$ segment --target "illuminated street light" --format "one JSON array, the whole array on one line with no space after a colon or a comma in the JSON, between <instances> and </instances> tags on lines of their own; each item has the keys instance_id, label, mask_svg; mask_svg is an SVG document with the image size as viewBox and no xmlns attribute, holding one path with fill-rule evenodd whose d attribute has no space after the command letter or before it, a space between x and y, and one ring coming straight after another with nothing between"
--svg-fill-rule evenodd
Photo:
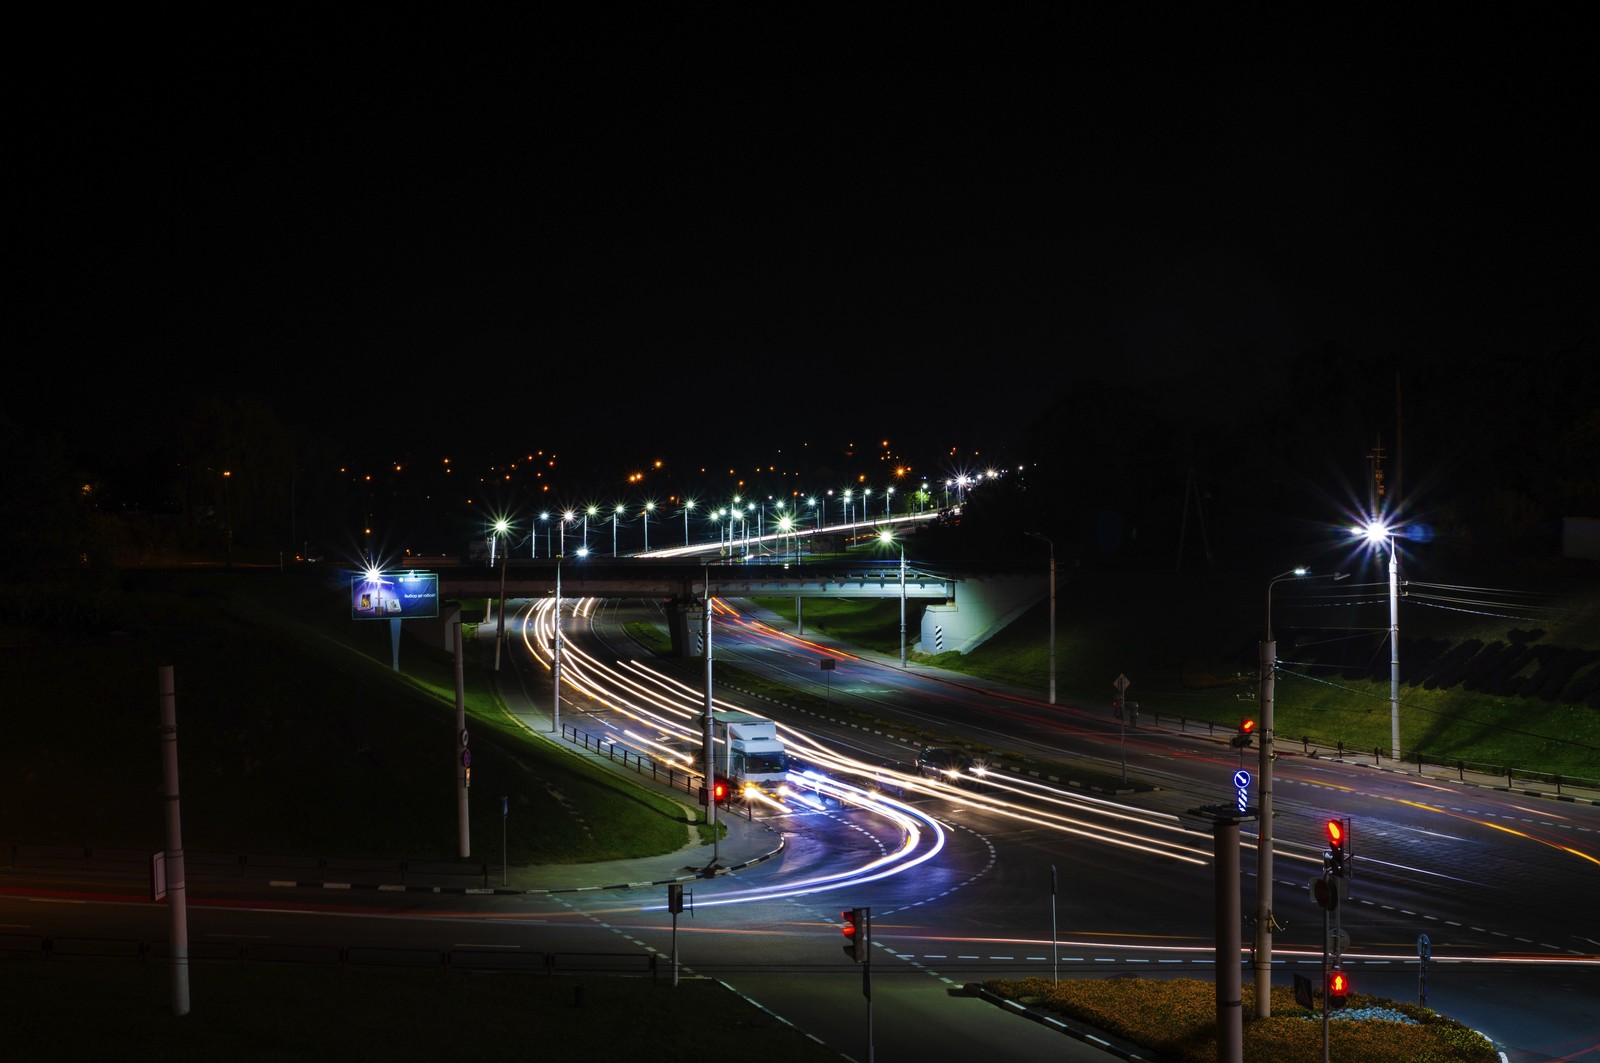
<instances>
[{"instance_id":1,"label":"illuminated street light","mask_svg":"<svg viewBox=\"0 0 1600 1063\"><path fill-rule=\"evenodd\" d=\"M1302 578L1329 578L1336 581L1344 579L1347 573L1312 575L1306 567L1297 567L1272 578L1267 586L1265 638L1260 646L1259 677L1258 848L1255 961L1256 1018L1265 1018L1271 1015L1271 970L1273 913L1273 818L1274 706L1276 645L1272 632L1271 612L1273 587L1284 580Z\"/></svg>"},{"instance_id":2,"label":"illuminated street light","mask_svg":"<svg viewBox=\"0 0 1600 1063\"><path fill-rule=\"evenodd\" d=\"M644 553L648 553L649 549L648 542L648 522L650 513L654 510L656 504L652 501L647 501L642 508L643 534Z\"/></svg>"},{"instance_id":3,"label":"illuminated street light","mask_svg":"<svg viewBox=\"0 0 1600 1063\"><path fill-rule=\"evenodd\" d=\"M554 693L552 717L552 734L560 734L559 716L560 712L561 664L561 623L562 601L561 574L564 555L557 555L556 590L553 647L553 685Z\"/></svg>"},{"instance_id":4,"label":"illuminated street light","mask_svg":"<svg viewBox=\"0 0 1600 1063\"><path fill-rule=\"evenodd\" d=\"M791 554L798 559L798 551L794 536L795 530L795 520L791 514L785 513L778 520L778 532L789 539Z\"/></svg>"},{"instance_id":5,"label":"illuminated street light","mask_svg":"<svg viewBox=\"0 0 1600 1063\"><path fill-rule=\"evenodd\" d=\"M591 503L586 509L583 518L583 527L582 546L586 552L588 548L587 539L587 529L590 516L596 516L598 512L598 507Z\"/></svg>"},{"instance_id":6,"label":"illuminated street light","mask_svg":"<svg viewBox=\"0 0 1600 1063\"><path fill-rule=\"evenodd\" d=\"M617 556L618 547L617 542L618 519L624 513L625 509L624 505L619 503L615 508L612 516L613 534L613 559Z\"/></svg>"},{"instance_id":7,"label":"illuminated street light","mask_svg":"<svg viewBox=\"0 0 1600 1063\"><path fill-rule=\"evenodd\" d=\"M887 519L892 516L891 505L895 488L891 486L886 489L885 494L885 515Z\"/></svg>"},{"instance_id":8,"label":"illuminated street light","mask_svg":"<svg viewBox=\"0 0 1600 1063\"><path fill-rule=\"evenodd\" d=\"M903 545L897 542L890 531L885 530L879 534L880 541L886 545L898 547L900 551L900 651L901 664L903 669L907 667L906 611L906 561Z\"/></svg>"},{"instance_id":9,"label":"illuminated street light","mask_svg":"<svg viewBox=\"0 0 1600 1063\"><path fill-rule=\"evenodd\" d=\"M1398 762L1401 756L1399 713L1398 578L1398 560L1393 528L1381 520L1375 519L1353 529L1353 534L1364 537L1374 549L1388 549L1388 579L1390 603L1390 627L1389 638L1391 653L1390 683L1391 719L1391 758Z\"/></svg>"},{"instance_id":10,"label":"illuminated street light","mask_svg":"<svg viewBox=\"0 0 1600 1063\"><path fill-rule=\"evenodd\" d=\"M823 516L822 511L815 496L810 496L807 501L807 505L814 511L818 531L822 530Z\"/></svg>"},{"instance_id":11,"label":"illuminated street light","mask_svg":"<svg viewBox=\"0 0 1600 1063\"><path fill-rule=\"evenodd\" d=\"M501 649L505 634L504 618L506 599L506 573L509 556L509 548L504 546L500 549L501 571L500 600L497 618L494 670L498 672L500 668ZM507 536L510 528L508 521L501 519L494 524L495 537L491 542Z\"/></svg>"},{"instance_id":12,"label":"illuminated street light","mask_svg":"<svg viewBox=\"0 0 1600 1063\"><path fill-rule=\"evenodd\" d=\"M690 514L696 505L695 500L686 498L682 501L681 509L683 514L684 524L684 544L686 548L689 541L689 522Z\"/></svg>"},{"instance_id":13,"label":"illuminated street light","mask_svg":"<svg viewBox=\"0 0 1600 1063\"><path fill-rule=\"evenodd\" d=\"M561 514L560 525L560 556L564 556L564 531L567 524L576 520L576 515L574 511L570 509Z\"/></svg>"}]
</instances>

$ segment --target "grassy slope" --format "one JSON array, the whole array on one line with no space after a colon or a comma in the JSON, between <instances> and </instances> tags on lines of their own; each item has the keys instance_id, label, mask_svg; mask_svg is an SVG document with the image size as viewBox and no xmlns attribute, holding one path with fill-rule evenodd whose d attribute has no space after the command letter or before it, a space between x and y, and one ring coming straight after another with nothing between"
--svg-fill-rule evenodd
<instances>
[{"instance_id":1,"label":"grassy slope","mask_svg":"<svg viewBox=\"0 0 1600 1063\"><path fill-rule=\"evenodd\" d=\"M1265 583L1244 595L1236 578L1203 576L1119 576L1075 577L1057 591L1057 701L1106 706L1114 696L1111 681L1121 672L1133 681L1128 693L1145 718L1154 713L1206 720L1230 729L1257 711L1255 674ZM1531 697L1494 697L1458 687L1432 690L1401 684L1402 745L1408 752L1422 747L1430 759L1600 780L1600 709ZM1275 691L1275 727L1281 741L1308 740L1358 750L1390 747L1389 683L1343 679L1327 670L1299 666L1280 646L1281 665ZM1046 692L1050 681L1048 603L1042 603L969 654L914 655L916 661ZM807 626L886 654L898 655L898 602L812 601L806 604ZM1600 585L1590 579L1563 578L1549 590L1563 610L1544 626L1544 643L1600 650ZM1530 626L1510 617L1419 609L1402 606L1402 643L1427 639L1454 645L1470 638L1505 641L1513 628ZM760 604L793 620L792 601L772 598ZM1373 636L1332 629L1306 636L1306 640Z\"/></svg>"}]
</instances>

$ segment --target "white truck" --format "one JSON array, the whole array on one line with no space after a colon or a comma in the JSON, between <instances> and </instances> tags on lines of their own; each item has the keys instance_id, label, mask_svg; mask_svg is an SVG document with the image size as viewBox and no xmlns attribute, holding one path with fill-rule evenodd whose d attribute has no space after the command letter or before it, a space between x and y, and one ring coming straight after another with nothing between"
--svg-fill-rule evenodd
<instances>
[{"instance_id":1,"label":"white truck","mask_svg":"<svg viewBox=\"0 0 1600 1063\"><path fill-rule=\"evenodd\" d=\"M773 796L787 795L788 758L774 722L748 713L731 712L721 715L725 739L720 773L732 783L735 795L743 795L746 790L752 788Z\"/></svg>"}]
</instances>

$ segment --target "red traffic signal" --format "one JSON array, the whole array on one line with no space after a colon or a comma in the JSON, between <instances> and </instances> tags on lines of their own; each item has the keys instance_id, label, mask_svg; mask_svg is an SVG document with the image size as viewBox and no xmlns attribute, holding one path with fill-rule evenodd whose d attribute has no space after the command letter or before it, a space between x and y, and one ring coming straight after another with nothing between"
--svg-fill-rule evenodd
<instances>
[{"instance_id":1,"label":"red traffic signal","mask_svg":"<svg viewBox=\"0 0 1600 1063\"><path fill-rule=\"evenodd\" d=\"M1332 876L1341 877L1347 874L1346 849L1346 829L1343 821L1338 819L1328 819L1325 825L1328 847L1328 867Z\"/></svg>"},{"instance_id":2,"label":"red traffic signal","mask_svg":"<svg viewBox=\"0 0 1600 1063\"><path fill-rule=\"evenodd\" d=\"M1329 1011L1342 1009L1346 1006L1350 988L1348 976L1339 968L1334 968L1329 971L1326 989L1326 1006Z\"/></svg>"},{"instance_id":3,"label":"red traffic signal","mask_svg":"<svg viewBox=\"0 0 1600 1063\"><path fill-rule=\"evenodd\" d=\"M841 927L841 931L847 939L847 943L844 947L845 954L855 962L860 963L867 959L870 934L870 908L854 908L842 911L841 915L847 922Z\"/></svg>"},{"instance_id":4,"label":"red traffic signal","mask_svg":"<svg viewBox=\"0 0 1600 1063\"><path fill-rule=\"evenodd\" d=\"M713 788L713 798L718 805L726 804L730 792L730 788L726 779L716 779Z\"/></svg>"},{"instance_id":5,"label":"red traffic signal","mask_svg":"<svg viewBox=\"0 0 1600 1063\"><path fill-rule=\"evenodd\" d=\"M1245 748L1251 745L1256 727L1255 721L1249 718L1241 720L1237 734L1231 740L1231 744L1236 748Z\"/></svg>"}]
</instances>

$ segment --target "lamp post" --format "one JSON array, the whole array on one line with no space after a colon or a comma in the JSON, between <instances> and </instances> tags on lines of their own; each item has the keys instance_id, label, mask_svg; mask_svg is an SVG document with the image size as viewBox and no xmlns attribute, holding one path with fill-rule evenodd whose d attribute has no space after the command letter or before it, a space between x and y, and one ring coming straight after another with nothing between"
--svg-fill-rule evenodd
<instances>
[{"instance_id":1,"label":"lamp post","mask_svg":"<svg viewBox=\"0 0 1600 1063\"><path fill-rule=\"evenodd\" d=\"M566 524L575 520L576 516L575 512L569 509L562 514L560 520L560 549L558 557L564 556L564 532Z\"/></svg>"},{"instance_id":2,"label":"lamp post","mask_svg":"<svg viewBox=\"0 0 1600 1063\"><path fill-rule=\"evenodd\" d=\"M895 492L895 488L891 486L885 490L885 513L886 519L892 516L891 506L892 502L892 496Z\"/></svg>"},{"instance_id":3,"label":"lamp post","mask_svg":"<svg viewBox=\"0 0 1600 1063\"><path fill-rule=\"evenodd\" d=\"M1273 817L1274 707L1276 648L1271 621L1272 588L1281 581L1299 578L1330 578L1336 581L1346 578L1345 572L1313 577L1305 567L1297 567L1269 579L1266 597L1265 640L1260 644L1259 677L1258 846L1255 959L1256 1018L1265 1018L1271 1015L1271 991L1273 852Z\"/></svg>"},{"instance_id":4,"label":"lamp post","mask_svg":"<svg viewBox=\"0 0 1600 1063\"><path fill-rule=\"evenodd\" d=\"M903 545L897 542L890 531L886 529L878 536L883 544L899 547L900 553L899 581L900 585L900 662L903 669L907 667L906 586L906 559Z\"/></svg>"},{"instance_id":5,"label":"lamp post","mask_svg":"<svg viewBox=\"0 0 1600 1063\"><path fill-rule=\"evenodd\" d=\"M505 633L504 618L506 595L506 578L509 549L505 545L500 550L501 570L500 593L500 602L497 618L494 671L498 672L500 668L501 648ZM508 534L510 524L502 518L495 523L495 532L497 537L502 538Z\"/></svg>"},{"instance_id":6,"label":"lamp post","mask_svg":"<svg viewBox=\"0 0 1600 1063\"><path fill-rule=\"evenodd\" d=\"M689 522L690 514L696 504L695 500L685 498L681 506L684 522L684 544L686 548L689 541Z\"/></svg>"},{"instance_id":7,"label":"lamp post","mask_svg":"<svg viewBox=\"0 0 1600 1063\"><path fill-rule=\"evenodd\" d=\"M1048 693L1050 705L1055 705L1057 696L1056 617L1056 564L1053 547L1053 541L1042 533L1035 531L1026 531L1026 535L1046 542L1049 548L1049 684Z\"/></svg>"},{"instance_id":8,"label":"lamp post","mask_svg":"<svg viewBox=\"0 0 1600 1063\"><path fill-rule=\"evenodd\" d=\"M590 517L598 515L598 507L591 503L585 510L583 517L583 524L582 547L586 552L588 548L587 539L587 529Z\"/></svg>"},{"instance_id":9,"label":"lamp post","mask_svg":"<svg viewBox=\"0 0 1600 1063\"><path fill-rule=\"evenodd\" d=\"M643 534L643 544L645 553L649 553L648 538L648 524L649 516L655 507L654 501L647 501L642 508Z\"/></svg>"},{"instance_id":10,"label":"lamp post","mask_svg":"<svg viewBox=\"0 0 1600 1063\"><path fill-rule=\"evenodd\" d=\"M820 531L822 527L822 512L818 505L818 501L814 495L808 498L807 503L815 513L816 519L817 530Z\"/></svg>"},{"instance_id":11,"label":"lamp post","mask_svg":"<svg viewBox=\"0 0 1600 1063\"><path fill-rule=\"evenodd\" d=\"M229 488L231 481L231 470L223 470L222 477L224 500L224 519L226 538L226 561L227 567L232 568L232 545L233 535L231 515L231 494Z\"/></svg>"},{"instance_id":12,"label":"lamp post","mask_svg":"<svg viewBox=\"0 0 1600 1063\"><path fill-rule=\"evenodd\" d=\"M552 734L560 734L559 716L560 702L561 666L561 617L562 605L561 572L564 555L557 555L556 578L556 593L554 619L553 658L553 688L554 692L552 718Z\"/></svg>"},{"instance_id":13,"label":"lamp post","mask_svg":"<svg viewBox=\"0 0 1600 1063\"><path fill-rule=\"evenodd\" d=\"M798 560L798 552L794 537L795 532L793 515L785 513L778 520L778 530L780 535L788 539L790 555L793 559Z\"/></svg>"},{"instance_id":14,"label":"lamp post","mask_svg":"<svg viewBox=\"0 0 1600 1063\"><path fill-rule=\"evenodd\" d=\"M1364 526L1353 529L1354 533L1365 537L1369 544L1377 548L1386 548L1388 553L1388 582L1390 605L1390 619L1389 640L1391 651L1390 681L1391 721L1391 758L1398 762L1401 757L1399 714L1398 585L1398 560L1394 537L1394 528L1381 520L1373 519Z\"/></svg>"},{"instance_id":15,"label":"lamp post","mask_svg":"<svg viewBox=\"0 0 1600 1063\"><path fill-rule=\"evenodd\" d=\"M612 557L615 558L618 552L618 544L617 537L619 517L623 514L625 507L620 503L615 506L612 517L613 533L613 552Z\"/></svg>"}]
</instances>

